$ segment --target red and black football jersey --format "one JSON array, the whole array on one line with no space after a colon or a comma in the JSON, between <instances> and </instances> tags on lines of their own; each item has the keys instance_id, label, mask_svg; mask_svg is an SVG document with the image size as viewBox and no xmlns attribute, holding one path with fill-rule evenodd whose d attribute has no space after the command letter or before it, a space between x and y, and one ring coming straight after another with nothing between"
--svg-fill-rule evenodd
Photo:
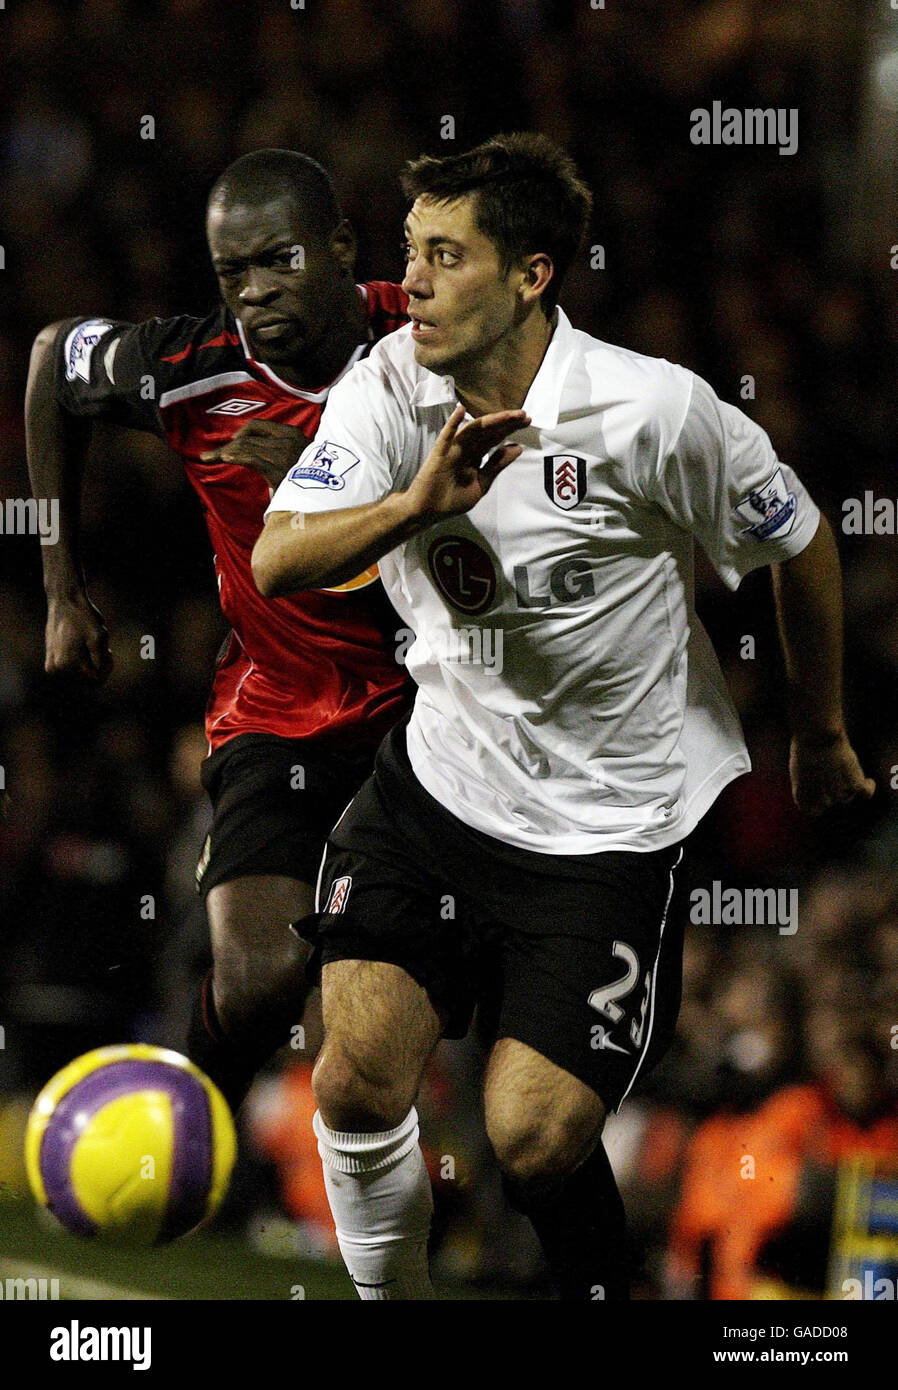
<instances>
[{"instance_id":1,"label":"red and black football jersey","mask_svg":"<svg viewBox=\"0 0 898 1390\"><path fill-rule=\"evenodd\" d=\"M57 400L68 412L158 433L182 459L188 477L202 503L213 550L221 604L233 632L217 668L205 717L211 749L242 733L263 732L291 738L338 739L343 745L376 744L408 704L410 693L405 670L395 659L396 616L384 593L375 566L348 584L272 600L260 596L251 574L251 556L272 491L262 477L248 468L215 461L203 462L200 455L223 446L248 420L263 418L293 425L313 439L332 382L315 391L303 391L280 380L271 369L253 359L239 324L222 304L206 318L183 316L134 324L107 319L72 319L59 335L56 365ZM360 286L371 342L405 323L406 297L396 284L373 282ZM369 349L361 343L339 376Z\"/></svg>"}]
</instances>

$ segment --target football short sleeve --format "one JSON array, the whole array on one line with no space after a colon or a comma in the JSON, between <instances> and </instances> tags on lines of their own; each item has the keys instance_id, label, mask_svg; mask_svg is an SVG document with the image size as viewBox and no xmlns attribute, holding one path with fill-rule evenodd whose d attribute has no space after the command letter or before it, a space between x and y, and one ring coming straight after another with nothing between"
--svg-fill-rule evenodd
<instances>
[{"instance_id":1,"label":"football short sleeve","mask_svg":"<svg viewBox=\"0 0 898 1390\"><path fill-rule=\"evenodd\" d=\"M365 363L361 363L333 388L321 418L316 436L277 488L265 514L281 511L311 513L350 508L378 501L394 489L393 463L397 456L396 444L390 438L391 412L383 394L369 378Z\"/></svg>"},{"instance_id":2,"label":"football short sleeve","mask_svg":"<svg viewBox=\"0 0 898 1390\"><path fill-rule=\"evenodd\" d=\"M689 405L672 449L660 459L654 486L654 499L676 523L695 534L726 585L735 591L744 576L753 569L781 561L801 552L816 534L820 513L793 470L777 457L767 433L739 409L719 399L707 382L695 376Z\"/></svg>"}]
</instances>

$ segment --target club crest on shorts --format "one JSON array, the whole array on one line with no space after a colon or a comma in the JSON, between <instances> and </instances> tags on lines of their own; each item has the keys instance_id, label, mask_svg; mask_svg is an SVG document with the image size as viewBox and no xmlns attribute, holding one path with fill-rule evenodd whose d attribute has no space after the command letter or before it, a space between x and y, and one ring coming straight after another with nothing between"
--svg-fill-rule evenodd
<instances>
[{"instance_id":1,"label":"club crest on shorts","mask_svg":"<svg viewBox=\"0 0 898 1390\"><path fill-rule=\"evenodd\" d=\"M333 883L326 911L330 914L338 914L343 911L352 883L352 877L348 875L336 879Z\"/></svg>"},{"instance_id":2,"label":"club crest on shorts","mask_svg":"<svg viewBox=\"0 0 898 1390\"><path fill-rule=\"evenodd\" d=\"M570 510L580 503L586 495L586 460L578 456L562 454L561 455L544 456L544 472L545 488L548 496L555 505L564 510Z\"/></svg>"},{"instance_id":3,"label":"club crest on shorts","mask_svg":"<svg viewBox=\"0 0 898 1390\"><path fill-rule=\"evenodd\" d=\"M207 834L200 857L195 870L195 877L197 892L201 892L202 881L209 864L211 857L212 844L211 839L211 834Z\"/></svg>"}]
</instances>

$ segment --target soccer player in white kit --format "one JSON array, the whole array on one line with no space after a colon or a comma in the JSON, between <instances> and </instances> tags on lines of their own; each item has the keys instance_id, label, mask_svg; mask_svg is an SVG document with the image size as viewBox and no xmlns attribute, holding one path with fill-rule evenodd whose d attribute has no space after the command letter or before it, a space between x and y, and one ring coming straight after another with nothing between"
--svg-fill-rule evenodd
<instances>
[{"instance_id":1,"label":"soccer player in white kit","mask_svg":"<svg viewBox=\"0 0 898 1390\"><path fill-rule=\"evenodd\" d=\"M413 1110L422 1071L439 1037L463 1034L478 1000L493 1039L484 1084L485 1123L512 1202L532 1220L564 1300L627 1298L624 1212L600 1138L603 1122L670 1045L679 1008L686 838L725 785L751 768L735 710L693 603L693 547L696 536L730 589L755 567L771 564L792 718L791 777L796 803L812 813L873 791L847 738L842 714L840 570L832 530L762 430L687 369L601 342L574 328L556 302L561 281L586 231L591 198L570 160L542 136L500 136L463 155L415 160L404 172L410 325L385 339L332 390L317 436L275 493L253 558L257 585L269 597L342 581L376 561L389 597L415 637L405 659L418 688L412 716L385 738L371 777L331 833L318 886L319 950L326 1037L315 1071L317 1137L342 1254L362 1299L430 1298L426 1248L432 1202Z\"/></svg>"}]
</instances>

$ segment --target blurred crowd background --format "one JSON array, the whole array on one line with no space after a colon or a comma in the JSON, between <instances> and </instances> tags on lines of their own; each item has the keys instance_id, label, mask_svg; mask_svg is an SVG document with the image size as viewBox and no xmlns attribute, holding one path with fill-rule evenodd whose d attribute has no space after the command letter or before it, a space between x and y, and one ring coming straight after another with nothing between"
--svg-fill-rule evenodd
<instances>
[{"instance_id":1,"label":"blurred crowd background","mask_svg":"<svg viewBox=\"0 0 898 1390\"><path fill-rule=\"evenodd\" d=\"M582 0L328 0L242 4L217 0L19 0L0 15L4 73L0 104L0 472L4 497L28 497L21 408L30 342L47 321L83 312L132 319L206 310L216 293L203 242L203 204L212 179L237 154L265 145L300 148L329 167L360 240L359 278L401 278L399 165L408 156L465 147L498 130L535 127L561 140L595 188L594 229L561 300L575 323L599 337L691 366L763 425L839 530L843 499L869 491L898 501L894 456L898 313L888 242L866 180L873 7L850 0L609 0L605 11ZM783 686L767 572L753 574L732 597L703 566L697 599L741 711L755 771L727 791L698 834L695 883L799 888L799 931L788 937L773 927L695 927L689 935L679 1040L665 1063L607 1131L629 1208L642 1297L738 1297L826 1287L836 1186L859 1172L856 1155L898 1153L895 1062L898 1057L898 825L893 768L898 767L898 595L895 536L840 537L846 586L848 715L856 747L880 790L870 805L813 825L791 806ZM98 430L84 492L84 552L92 596L111 630L116 670L102 691L44 677L39 545L31 538L0 538L0 730L9 807L0 828L0 1106L20 1104L59 1066L86 1047L125 1038L170 1041L182 1031L207 945L192 873L209 816L198 778L206 688L223 629L201 515L173 457L149 437ZM470 1041L440 1049L421 1109L438 1206L437 1267L441 1275L539 1290L543 1274L528 1228L503 1207L478 1114L479 1050ZM244 1120L246 1156L226 1217L255 1239L334 1253L309 1123L313 1017L304 1054L281 1058L256 1088ZM712 104L798 108L799 152L691 145L690 111ZM143 116L155 118L155 139L140 138ZM155 658L141 657L142 636L155 637ZM454 144L440 137L453 116Z\"/></svg>"}]
</instances>

